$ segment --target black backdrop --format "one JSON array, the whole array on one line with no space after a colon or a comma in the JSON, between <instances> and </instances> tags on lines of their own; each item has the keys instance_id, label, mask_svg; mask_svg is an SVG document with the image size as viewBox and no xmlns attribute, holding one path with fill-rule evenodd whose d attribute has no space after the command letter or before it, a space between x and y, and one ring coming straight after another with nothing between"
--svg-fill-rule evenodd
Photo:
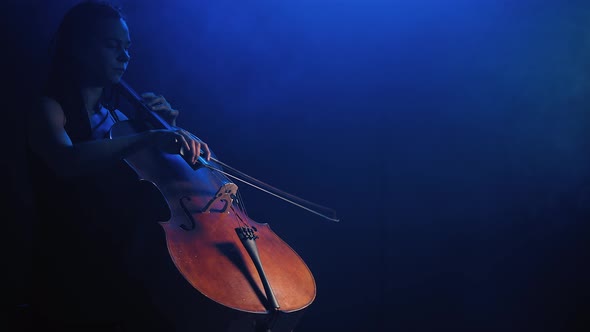
<instances>
[{"instance_id":1,"label":"black backdrop","mask_svg":"<svg viewBox=\"0 0 590 332\"><path fill-rule=\"evenodd\" d=\"M268 224L304 257L316 277L318 296L300 323L299 331L566 331L589 330L588 243L590 200L589 154L590 102L590 3L567 1L478 2L452 1L446 4L389 2L248 2L226 1L192 4L208 23L191 27L191 17L181 11L189 1L121 1L131 23L134 62L125 78L139 90L158 90L182 110L181 124L209 142L216 152L237 168L285 190L336 209L343 222L331 223L246 187L243 193L252 218ZM33 215L24 160L22 116L38 86L49 35L71 1L3 1L3 148L4 274L9 311L22 313L29 297L30 222ZM174 40L174 52L167 52L166 41ZM258 26L246 20L255 16Z\"/></svg>"}]
</instances>

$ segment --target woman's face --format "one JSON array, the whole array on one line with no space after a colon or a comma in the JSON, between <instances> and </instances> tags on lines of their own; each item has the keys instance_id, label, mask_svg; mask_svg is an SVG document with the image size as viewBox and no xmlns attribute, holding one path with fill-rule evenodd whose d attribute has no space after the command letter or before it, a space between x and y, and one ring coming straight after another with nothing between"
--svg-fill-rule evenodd
<instances>
[{"instance_id":1,"label":"woman's face","mask_svg":"<svg viewBox=\"0 0 590 332\"><path fill-rule=\"evenodd\" d=\"M130 40L128 28L126 22L122 19L107 18L101 20L97 23L96 30L91 39L87 41L87 47L82 47L81 52L82 76L84 81L89 84L103 86L118 83L126 69L130 58L129 53Z\"/></svg>"}]
</instances>

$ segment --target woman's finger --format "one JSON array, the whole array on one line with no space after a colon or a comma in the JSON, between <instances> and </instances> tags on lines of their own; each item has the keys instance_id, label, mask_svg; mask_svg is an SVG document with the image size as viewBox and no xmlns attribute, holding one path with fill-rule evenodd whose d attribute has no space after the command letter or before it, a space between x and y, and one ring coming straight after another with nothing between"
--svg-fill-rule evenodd
<instances>
[{"instance_id":1,"label":"woman's finger","mask_svg":"<svg viewBox=\"0 0 590 332\"><path fill-rule=\"evenodd\" d=\"M153 106L159 104L166 104L170 105L162 95L158 95L152 92L148 92L141 94L141 95L144 100L144 103L148 106Z\"/></svg>"},{"instance_id":2,"label":"woman's finger","mask_svg":"<svg viewBox=\"0 0 590 332\"><path fill-rule=\"evenodd\" d=\"M148 99L147 98L146 103L148 106L152 106L161 104L170 106L170 105L165 98L161 96L158 96L152 99Z\"/></svg>"},{"instance_id":3,"label":"woman's finger","mask_svg":"<svg viewBox=\"0 0 590 332\"><path fill-rule=\"evenodd\" d=\"M179 111L177 110L172 109L164 107L162 107L158 109L153 109L153 111L165 116L176 117L179 115Z\"/></svg>"},{"instance_id":4,"label":"woman's finger","mask_svg":"<svg viewBox=\"0 0 590 332\"><path fill-rule=\"evenodd\" d=\"M159 96L152 92L145 92L141 94L141 96L142 98L150 100L155 98Z\"/></svg>"},{"instance_id":5,"label":"woman's finger","mask_svg":"<svg viewBox=\"0 0 590 332\"><path fill-rule=\"evenodd\" d=\"M151 109L155 111L173 111L169 104L156 104L158 105L154 105L150 106Z\"/></svg>"},{"instance_id":6,"label":"woman's finger","mask_svg":"<svg viewBox=\"0 0 590 332\"><path fill-rule=\"evenodd\" d=\"M211 154L207 144L203 142L201 142L201 149L204 151L205 155L205 159L208 161L210 161L210 158Z\"/></svg>"},{"instance_id":7,"label":"woman's finger","mask_svg":"<svg viewBox=\"0 0 590 332\"><path fill-rule=\"evenodd\" d=\"M191 151L190 146L187 141L183 135L177 135L177 137L174 141L178 143L180 141L185 152L189 152Z\"/></svg>"},{"instance_id":8,"label":"woman's finger","mask_svg":"<svg viewBox=\"0 0 590 332\"><path fill-rule=\"evenodd\" d=\"M197 159L198 161L199 151L200 147L196 141L192 139L190 135L184 129L180 129L176 131L188 142L190 149L190 159L192 164L196 163Z\"/></svg>"},{"instance_id":9,"label":"woman's finger","mask_svg":"<svg viewBox=\"0 0 590 332\"><path fill-rule=\"evenodd\" d=\"M200 148L199 143L193 140L190 140L192 147L192 164L195 164L198 160Z\"/></svg>"}]
</instances>

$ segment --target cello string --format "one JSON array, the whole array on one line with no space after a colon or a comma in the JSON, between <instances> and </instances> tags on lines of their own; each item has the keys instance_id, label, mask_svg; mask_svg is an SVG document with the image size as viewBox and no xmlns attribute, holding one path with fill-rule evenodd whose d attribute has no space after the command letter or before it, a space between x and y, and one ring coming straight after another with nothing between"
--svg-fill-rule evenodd
<instances>
[{"instance_id":1,"label":"cello string","mask_svg":"<svg viewBox=\"0 0 590 332\"><path fill-rule=\"evenodd\" d=\"M245 215L247 216L248 214L246 210L245 204L244 199L243 201L241 194L241 192L238 188L237 195L240 208Z\"/></svg>"}]
</instances>

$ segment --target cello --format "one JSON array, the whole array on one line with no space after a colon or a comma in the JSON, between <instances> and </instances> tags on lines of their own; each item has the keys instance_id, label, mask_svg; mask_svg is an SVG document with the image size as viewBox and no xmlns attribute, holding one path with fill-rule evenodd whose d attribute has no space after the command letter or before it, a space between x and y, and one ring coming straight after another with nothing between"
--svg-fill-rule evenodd
<instances>
[{"instance_id":1,"label":"cello","mask_svg":"<svg viewBox=\"0 0 590 332\"><path fill-rule=\"evenodd\" d=\"M256 222L247 215L237 186L229 177L240 181L332 221L339 221L332 210L283 192L243 173L218 160L212 150L210 162L199 156L199 163L190 164L179 145L178 153L167 153L148 148L125 158L125 162L135 171L141 181L161 198L164 212L159 214L159 223L164 232L168 261L172 263L176 279L167 279L164 294L159 298L162 309L179 327L179 331L224 331L231 332L264 331L281 332L293 331L302 315L316 298L316 285L312 273L301 257L266 224ZM143 103L141 97L122 79L113 88L135 107L137 117L115 123L109 134L111 138L152 129L175 129Z\"/></svg>"}]
</instances>

